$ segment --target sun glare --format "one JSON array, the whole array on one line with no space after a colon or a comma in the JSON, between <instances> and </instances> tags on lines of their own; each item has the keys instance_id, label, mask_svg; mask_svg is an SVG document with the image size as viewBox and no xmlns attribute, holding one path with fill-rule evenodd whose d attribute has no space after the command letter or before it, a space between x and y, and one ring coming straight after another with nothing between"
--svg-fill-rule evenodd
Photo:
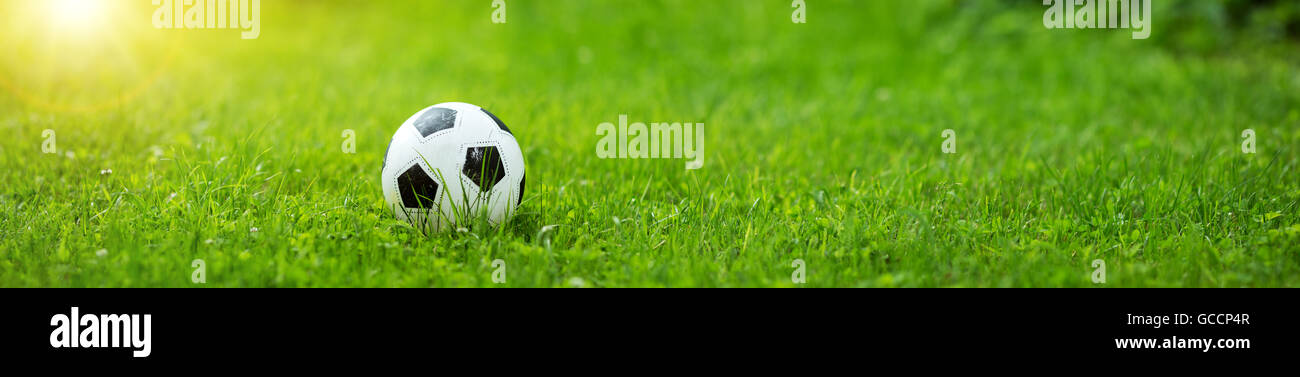
<instances>
[{"instance_id":1,"label":"sun glare","mask_svg":"<svg viewBox=\"0 0 1300 377\"><path fill-rule=\"evenodd\" d=\"M69 31L84 31L93 30L101 21L106 10L102 0L54 0L49 2L50 19L51 25L59 29Z\"/></svg>"}]
</instances>

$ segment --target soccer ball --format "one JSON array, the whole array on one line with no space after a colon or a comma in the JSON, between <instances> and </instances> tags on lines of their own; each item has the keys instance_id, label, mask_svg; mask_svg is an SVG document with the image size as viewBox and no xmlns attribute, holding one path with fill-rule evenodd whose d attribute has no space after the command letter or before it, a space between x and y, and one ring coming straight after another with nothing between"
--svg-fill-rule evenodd
<instances>
[{"instance_id":1,"label":"soccer ball","mask_svg":"<svg viewBox=\"0 0 1300 377\"><path fill-rule=\"evenodd\" d=\"M397 217L425 231L441 231L449 229L458 223L466 223L476 217L483 217L492 225L498 225L510 217L521 203L525 180L525 167L522 152L513 134L501 120L486 110L472 104L452 102L438 104L419 111L404 122L395 133L386 152L381 175L385 200Z\"/></svg>"}]
</instances>

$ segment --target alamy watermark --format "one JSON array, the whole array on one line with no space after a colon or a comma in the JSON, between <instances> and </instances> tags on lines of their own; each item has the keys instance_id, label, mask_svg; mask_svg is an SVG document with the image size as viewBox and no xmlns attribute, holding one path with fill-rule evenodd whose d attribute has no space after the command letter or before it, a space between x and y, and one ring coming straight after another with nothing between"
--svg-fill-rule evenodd
<instances>
[{"instance_id":1,"label":"alamy watermark","mask_svg":"<svg viewBox=\"0 0 1300 377\"><path fill-rule=\"evenodd\" d=\"M502 259L495 259L490 263L493 269L491 275L491 279L494 284L502 284L506 283L506 262Z\"/></svg>"},{"instance_id":2,"label":"alamy watermark","mask_svg":"<svg viewBox=\"0 0 1300 377\"><path fill-rule=\"evenodd\" d=\"M941 132L941 136L943 140L941 144L941 150L943 154L954 154L957 152L956 139L956 132L952 129L946 129Z\"/></svg>"},{"instance_id":3,"label":"alamy watermark","mask_svg":"<svg viewBox=\"0 0 1300 377\"><path fill-rule=\"evenodd\" d=\"M791 22L797 24L803 24L807 22L806 17L807 13L807 5L805 0L792 0L791 7L793 8L791 16Z\"/></svg>"},{"instance_id":4,"label":"alamy watermark","mask_svg":"<svg viewBox=\"0 0 1300 377\"><path fill-rule=\"evenodd\" d=\"M53 349L70 348L124 348L130 350L134 358L148 357L151 353L151 314L80 314L78 306L71 306L68 314L55 314L50 318L49 325L53 328L49 337L49 344Z\"/></svg>"},{"instance_id":5,"label":"alamy watermark","mask_svg":"<svg viewBox=\"0 0 1300 377\"><path fill-rule=\"evenodd\" d=\"M1103 259L1096 259L1091 262L1091 265L1094 269L1091 275L1091 281L1095 284L1102 284L1106 283L1106 265Z\"/></svg>"},{"instance_id":6,"label":"alamy watermark","mask_svg":"<svg viewBox=\"0 0 1300 377\"><path fill-rule=\"evenodd\" d=\"M1252 129L1246 129L1242 131L1241 136L1244 139L1241 145L1241 149L1242 153L1247 154L1256 154L1256 132Z\"/></svg>"},{"instance_id":7,"label":"alamy watermark","mask_svg":"<svg viewBox=\"0 0 1300 377\"><path fill-rule=\"evenodd\" d=\"M152 4L159 7L152 14L153 27L161 29L242 29L240 35L242 39L257 39L260 35L260 0L151 0Z\"/></svg>"},{"instance_id":8,"label":"alamy watermark","mask_svg":"<svg viewBox=\"0 0 1300 377\"><path fill-rule=\"evenodd\" d=\"M795 269L792 273L791 278L792 283L797 284L806 284L806 264L804 260L800 259L794 259L792 262L791 267Z\"/></svg>"},{"instance_id":9,"label":"alamy watermark","mask_svg":"<svg viewBox=\"0 0 1300 377\"><path fill-rule=\"evenodd\" d=\"M663 158L686 159L685 169L692 170L701 168L704 162L703 123L659 122L652 122L648 125L642 122L628 123L628 115L620 114L617 126L610 122L599 123L595 134L603 137L596 143L596 153L599 158L641 159L648 158L654 159Z\"/></svg>"},{"instance_id":10,"label":"alamy watermark","mask_svg":"<svg viewBox=\"0 0 1300 377\"><path fill-rule=\"evenodd\" d=\"M57 153L57 143L56 132L52 129L46 129L42 131L42 136L43 140L41 145L42 153L48 154L52 154Z\"/></svg>"},{"instance_id":11,"label":"alamy watermark","mask_svg":"<svg viewBox=\"0 0 1300 377\"><path fill-rule=\"evenodd\" d=\"M1151 33L1152 23L1151 0L1043 0L1043 5L1048 6L1043 17L1043 25L1049 29L1133 29L1131 39L1148 39Z\"/></svg>"},{"instance_id":12,"label":"alamy watermark","mask_svg":"<svg viewBox=\"0 0 1300 377\"><path fill-rule=\"evenodd\" d=\"M344 129L341 134L343 140L341 144L341 149L342 153L347 154L356 154L356 134L354 130L350 129Z\"/></svg>"},{"instance_id":13,"label":"alamy watermark","mask_svg":"<svg viewBox=\"0 0 1300 377\"><path fill-rule=\"evenodd\" d=\"M191 282L195 284L206 284L206 264L204 260L200 259L195 259L191 262L191 266L194 270L193 269L191 276Z\"/></svg>"},{"instance_id":14,"label":"alamy watermark","mask_svg":"<svg viewBox=\"0 0 1300 377\"><path fill-rule=\"evenodd\" d=\"M507 22L507 6L505 0L493 0L491 3L491 7L493 10L491 14L491 22L495 24L503 24Z\"/></svg>"}]
</instances>

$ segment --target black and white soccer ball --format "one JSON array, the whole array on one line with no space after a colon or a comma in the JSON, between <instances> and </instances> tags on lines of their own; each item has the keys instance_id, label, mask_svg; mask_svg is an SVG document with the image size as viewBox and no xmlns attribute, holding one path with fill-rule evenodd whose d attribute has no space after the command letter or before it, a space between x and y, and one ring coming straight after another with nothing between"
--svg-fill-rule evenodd
<instances>
[{"instance_id":1,"label":"black and white soccer ball","mask_svg":"<svg viewBox=\"0 0 1300 377\"><path fill-rule=\"evenodd\" d=\"M431 106L416 113L401 125L390 142L383 165L382 184L385 200L398 217L425 231L441 231L453 228L457 223L469 221L466 217L483 216L493 225L501 224L512 215L521 203L525 182L525 166L522 152L511 130L498 117L473 104L450 102Z\"/></svg>"}]
</instances>

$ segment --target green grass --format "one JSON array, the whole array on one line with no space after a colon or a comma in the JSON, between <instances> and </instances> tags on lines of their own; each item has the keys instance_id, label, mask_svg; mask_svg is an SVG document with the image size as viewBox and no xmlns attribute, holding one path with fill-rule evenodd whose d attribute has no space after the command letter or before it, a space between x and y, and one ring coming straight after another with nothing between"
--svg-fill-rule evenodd
<instances>
[{"instance_id":1,"label":"green grass","mask_svg":"<svg viewBox=\"0 0 1300 377\"><path fill-rule=\"evenodd\" d=\"M1152 40L1131 40L1126 31L1043 29L1041 8L994 2L809 0L808 24L791 24L789 1L730 0L645 2L508 0L508 24L491 24L489 1L288 3L263 1L261 38L245 41L233 30L154 30L148 5L120 5L118 22L85 36L52 36L34 16L0 26L6 52L0 62L0 287L541 286L762 287L1247 287L1300 285L1300 160L1300 61L1294 41L1217 53L1187 53L1160 46L1162 21L1157 17ZM416 110L446 100L488 107L512 128L525 152L529 180L520 215L503 227L426 236L396 219L383 202L379 180L380 163L392 132ZM595 127L622 114L633 121L705 122L705 166L688 172L679 160L598 159ZM38 2L5 1L3 18L19 18ZM1258 154L1240 153L1245 128L1257 131ZM940 153L943 129L956 130L957 154ZM56 130L58 154L42 154L44 129ZM356 154L341 153L343 129L356 130ZM206 261L206 284L191 284L193 259ZM794 259L806 261L807 284L791 283ZM1093 259L1107 263L1107 283L1092 284ZM507 283L492 283L493 259L506 261Z\"/></svg>"}]
</instances>

